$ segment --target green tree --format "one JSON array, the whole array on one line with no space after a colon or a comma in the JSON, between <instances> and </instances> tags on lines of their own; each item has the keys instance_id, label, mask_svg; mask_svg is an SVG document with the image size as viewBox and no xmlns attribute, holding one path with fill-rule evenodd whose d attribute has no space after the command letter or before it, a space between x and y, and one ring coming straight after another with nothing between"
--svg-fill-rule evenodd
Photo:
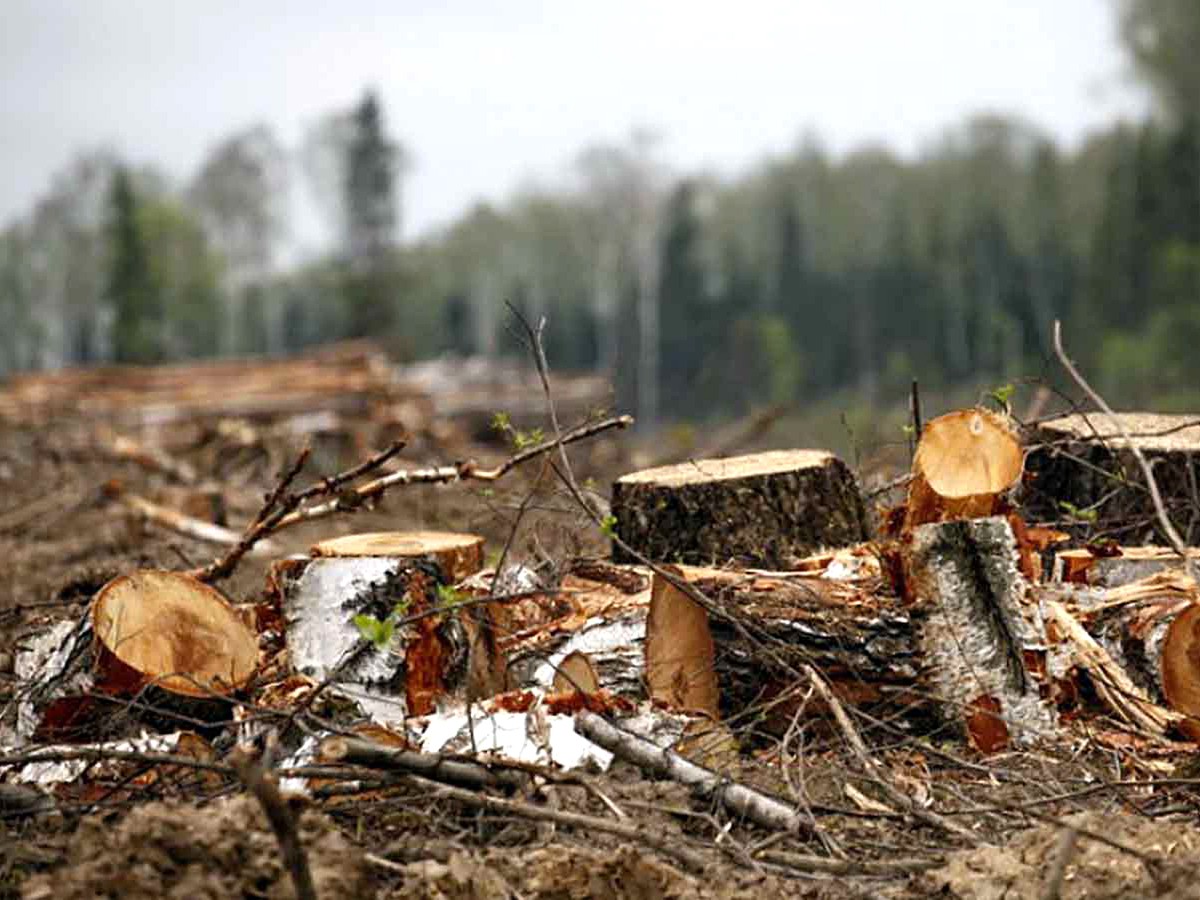
<instances>
[{"instance_id":1,"label":"green tree","mask_svg":"<svg viewBox=\"0 0 1200 900\"><path fill-rule=\"evenodd\" d=\"M118 362L135 363L158 362L164 357L164 311L160 290L155 281L131 175L124 166L119 166L113 175L109 205L108 239L110 253L106 293L114 309L113 340L113 356Z\"/></svg>"}]
</instances>

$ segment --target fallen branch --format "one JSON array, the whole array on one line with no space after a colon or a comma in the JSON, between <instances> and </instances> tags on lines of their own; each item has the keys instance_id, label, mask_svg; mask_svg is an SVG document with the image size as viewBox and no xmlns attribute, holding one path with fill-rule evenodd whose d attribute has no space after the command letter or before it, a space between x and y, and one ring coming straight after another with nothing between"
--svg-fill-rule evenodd
<instances>
[{"instance_id":1,"label":"fallen branch","mask_svg":"<svg viewBox=\"0 0 1200 900\"><path fill-rule=\"evenodd\" d=\"M335 737L322 742L320 750L320 757L331 762L344 763L382 771L401 771L423 776L436 781L479 789L500 787L511 790L519 790L529 782L527 776L522 772L510 770L497 771L479 763L449 758L442 755L388 747L363 739Z\"/></svg>"},{"instance_id":2,"label":"fallen branch","mask_svg":"<svg viewBox=\"0 0 1200 900\"><path fill-rule=\"evenodd\" d=\"M380 496L390 488L398 485L421 484L446 484L470 480L490 482L498 480L514 468L551 451L560 445L559 440L548 441L514 455L495 469L481 469L473 460L458 464L420 469L396 471L338 496L320 505L294 510L281 518L271 530L278 530L302 522L357 509L366 502ZM614 428L625 428L633 424L632 416L622 415L579 427L562 435L561 444L573 443Z\"/></svg>"},{"instance_id":3,"label":"fallen branch","mask_svg":"<svg viewBox=\"0 0 1200 900\"><path fill-rule=\"evenodd\" d=\"M185 485L195 484L198 478L195 468L185 461L176 459L159 448L142 445L132 439L104 428L100 435L100 442L106 453L115 459L132 461L146 469L164 474Z\"/></svg>"},{"instance_id":4,"label":"fallen branch","mask_svg":"<svg viewBox=\"0 0 1200 900\"><path fill-rule=\"evenodd\" d=\"M732 812L763 826L795 834L805 833L812 825L788 805L749 787L730 781L724 776L689 761L670 750L664 750L647 740L615 726L602 717L585 710L575 716L575 731L617 756L661 777L667 777L691 787L697 793L718 800Z\"/></svg>"},{"instance_id":5,"label":"fallen branch","mask_svg":"<svg viewBox=\"0 0 1200 900\"><path fill-rule=\"evenodd\" d=\"M901 858L887 861L843 860L785 851L764 850L755 853L753 858L801 871L848 877L887 877L904 876L937 868L945 864L943 860L911 859Z\"/></svg>"},{"instance_id":6,"label":"fallen branch","mask_svg":"<svg viewBox=\"0 0 1200 900\"><path fill-rule=\"evenodd\" d=\"M188 537L211 543L239 546L243 536L221 526L185 514L153 502L136 494L126 493L119 482L110 482L102 488L105 496L146 519ZM267 543L261 543L254 549L254 555L271 555L278 552L276 547ZM250 552L252 548L247 547L246 552Z\"/></svg>"}]
</instances>

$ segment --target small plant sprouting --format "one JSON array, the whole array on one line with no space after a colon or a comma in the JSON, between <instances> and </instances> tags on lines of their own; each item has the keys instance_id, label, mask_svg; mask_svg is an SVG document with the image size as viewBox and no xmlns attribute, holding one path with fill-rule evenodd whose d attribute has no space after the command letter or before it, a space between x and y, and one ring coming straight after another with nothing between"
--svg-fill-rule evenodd
<instances>
[{"instance_id":1,"label":"small plant sprouting","mask_svg":"<svg viewBox=\"0 0 1200 900\"><path fill-rule=\"evenodd\" d=\"M519 452L544 442L545 436L543 429L535 428L528 431L524 431L514 427L508 414L500 411L493 413L491 424L492 429L505 435L515 450Z\"/></svg>"},{"instance_id":2,"label":"small plant sprouting","mask_svg":"<svg viewBox=\"0 0 1200 900\"><path fill-rule=\"evenodd\" d=\"M1060 508L1075 520L1094 524L1098 518L1098 511L1094 508L1080 508L1069 502L1061 499L1059 503Z\"/></svg>"},{"instance_id":3,"label":"small plant sprouting","mask_svg":"<svg viewBox=\"0 0 1200 900\"><path fill-rule=\"evenodd\" d=\"M1011 397L1013 396L1015 389L1013 384L1009 383L1000 386L990 391L988 395L998 406L1007 411L1009 408Z\"/></svg>"},{"instance_id":4,"label":"small plant sprouting","mask_svg":"<svg viewBox=\"0 0 1200 900\"><path fill-rule=\"evenodd\" d=\"M446 609L462 603L468 599L468 595L448 585L440 585L436 588L437 600L439 608Z\"/></svg>"},{"instance_id":5,"label":"small plant sprouting","mask_svg":"<svg viewBox=\"0 0 1200 900\"><path fill-rule=\"evenodd\" d=\"M616 533L617 517L611 514L603 516L600 524L601 530L604 535L611 539L615 539Z\"/></svg>"},{"instance_id":6,"label":"small plant sprouting","mask_svg":"<svg viewBox=\"0 0 1200 900\"><path fill-rule=\"evenodd\" d=\"M354 615L353 622L364 639L369 641L379 649L384 649L391 641L394 635L395 625L395 620L393 616L389 616L382 621L371 615L365 614Z\"/></svg>"}]
</instances>

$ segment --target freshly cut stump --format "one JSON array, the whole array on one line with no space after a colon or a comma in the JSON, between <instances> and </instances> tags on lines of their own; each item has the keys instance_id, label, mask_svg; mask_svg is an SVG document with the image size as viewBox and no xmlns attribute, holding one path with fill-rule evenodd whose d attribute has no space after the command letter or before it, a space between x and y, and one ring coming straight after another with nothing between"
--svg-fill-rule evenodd
<instances>
[{"instance_id":1,"label":"freshly cut stump","mask_svg":"<svg viewBox=\"0 0 1200 900\"><path fill-rule=\"evenodd\" d=\"M278 564L273 581L286 627L286 641L294 668L318 680L333 678L338 692L352 698L377 721L391 723L433 711L437 699L466 686L467 672L500 666L485 609L448 611L422 616L402 625L394 624L400 619L430 612L440 604L438 589L458 582L481 568L484 539L473 535L432 532L399 532L351 535L314 545L311 560Z\"/></svg>"},{"instance_id":2,"label":"freshly cut stump","mask_svg":"<svg viewBox=\"0 0 1200 900\"><path fill-rule=\"evenodd\" d=\"M91 623L96 642L96 688L113 693L132 694L149 685L174 694L196 698L226 695L246 684L258 663L257 637L243 622L235 610L218 591L188 575L176 572L147 570L117 577L99 591L91 608Z\"/></svg>"},{"instance_id":3,"label":"freshly cut stump","mask_svg":"<svg viewBox=\"0 0 1200 900\"><path fill-rule=\"evenodd\" d=\"M442 568L444 576L450 583L456 583L483 569L484 551L484 538L475 535L446 532L419 531L415 532L384 532L353 534L323 541L312 546L309 553L315 557L370 557L409 558L432 557Z\"/></svg>"},{"instance_id":4,"label":"freshly cut stump","mask_svg":"<svg viewBox=\"0 0 1200 900\"><path fill-rule=\"evenodd\" d=\"M1041 424L1027 435L1026 444L1031 446L1026 465L1031 476L1023 505L1028 521L1057 522L1060 527L1079 532L1101 531L1129 543L1168 543L1158 524L1152 500L1135 457L1110 417L1101 413L1071 414ZM1200 467L1200 416L1130 412L1117 414L1116 419L1150 463L1170 518L1188 543L1196 542L1197 533L1189 534ZM1071 515L1071 509L1089 509L1088 520L1082 521Z\"/></svg>"},{"instance_id":5,"label":"freshly cut stump","mask_svg":"<svg viewBox=\"0 0 1200 900\"><path fill-rule=\"evenodd\" d=\"M1023 452L1015 434L1002 417L981 409L967 409L949 413L927 423L922 433L913 464L913 478L910 484L904 524L905 532L929 523L991 516L998 513L1005 494L1020 481L1023 467Z\"/></svg>"},{"instance_id":6,"label":"freshly cut stump","mask_svg":"<svg viewBox=\"0 0 1200 900\"><path fill-rule=\"evenodd\" d=\"M977 748L989 752L1014 744L1029 744L1055 725L1054 709L1043 698L1040 671L1044 671L1045 631L1038 608L1028 600L1028 583L1020 573L1018 545L1007 519L996 517L927 524L914 530L905 568L917 604L926 612L921 643L930 680L947 722L960 725Z\"/></svg>"},{"instance_id":7,"label":"freshly cut stump","mask_svg":"<svg viewBox=\"0 0 1200 900\"><path fill-rule=\"evenodd\" d=\"M868 526L863 501L851 472L840 459L828 452L816 450L785 450L722 459L700 460L623 475L614 483L612 509L619 538L652 561L706 565L734 562L780 569L823 548L855 544L868 538ZM620 563L634 561L617 546L613 558Z\"/></svg>"}]
</instances>

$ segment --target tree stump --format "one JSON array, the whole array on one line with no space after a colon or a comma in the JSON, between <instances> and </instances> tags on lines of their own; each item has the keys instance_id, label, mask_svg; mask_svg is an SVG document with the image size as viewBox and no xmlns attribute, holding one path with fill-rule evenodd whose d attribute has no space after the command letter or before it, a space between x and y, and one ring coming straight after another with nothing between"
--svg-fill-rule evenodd
<instances>
[{"instance_id":1,"label":"tree stump","mask_svg":"<svg viewBox=\"0 0 1200 900\"><path fill-rule=\"evenodd\" d=\"M921 435L914 461L904 521L904 531L929 523L990 516L999 512L1005 495L1021 478L1023 458L1022 449L1015 435L1004 419L985 410L969 409L951 412L927 423Z\"/></svg>"},{"instance_id":2,"label":"tree stump","mask_svg":"<svg viewBox=\"0 0 1200 900\"><path fill-rule=\"evenodd\" d=\"M349 696L379 721L402 721L406 715L422 715L432 711L436 700L449 692L466 688L469 673L478 665L486 669L499 665L489 623L468 614L469 610L435 612L444 602L438 590L477 570L482 560L483 539L473 535L421 532L351 535L315 545L311 559L278 567L274 580L286 626L286 640L293 668L319 680L334 678L339 693Z\"/></svg>"},{"instance_id":3,"label":"tree stump","mask_svg":"<svg viewBox=\"0 0 1200 900\"><path fill-rule=\"evenodd\" d=\"M1168 544L1161 532L1143 474L1131 451L1108 415L1089 413L1067 415L1041 424L1027 435L1029 477L1023 503L1027 520L1054 523L1078 536L1099 531L1126 543ZM1165 415L1146 413L1117 413L1121 425L1152 466L1168 515L1188 545L1200 538L1195 521L1200 445L1200 417L1191 415Z\"/></svg>"},{"instance_id":4,"label":"tree stump","mask_svg":"<svg viewBox=\"0 0 1200 900\"><path fill-rule=\"evenodd\" d=\"M711 565L731 562L780 569L822 548L857 543L869 537L865 507L852 474L840 459L825 451L791 449L723 459L701 460L640 471L623 476L614 483L612 507L617 535L632 548L657 562ZM633 561L619 546L614 548L614 559L620 563Z\"/></svg>"},{"instance_id":5,"label":"tree stump","mask_svg":"<svg viewBox=\"0 0 1200 900\"><path fill-rule=\"evenodd\" d=\"M1045 701L1040 675L1046 644L1045 631L1037 605L1028 601L1028 585L1020 570L1019 549L1008 520L999 516L922 525L915 530L905 558L908 583L917 604L924 607L926 616L921 639L924 660L946 720L963 727L972 743L985 752L999 749L1013 742L1025 745L1055 725L1054 709Z\"/></svg>"}]
</instances>

